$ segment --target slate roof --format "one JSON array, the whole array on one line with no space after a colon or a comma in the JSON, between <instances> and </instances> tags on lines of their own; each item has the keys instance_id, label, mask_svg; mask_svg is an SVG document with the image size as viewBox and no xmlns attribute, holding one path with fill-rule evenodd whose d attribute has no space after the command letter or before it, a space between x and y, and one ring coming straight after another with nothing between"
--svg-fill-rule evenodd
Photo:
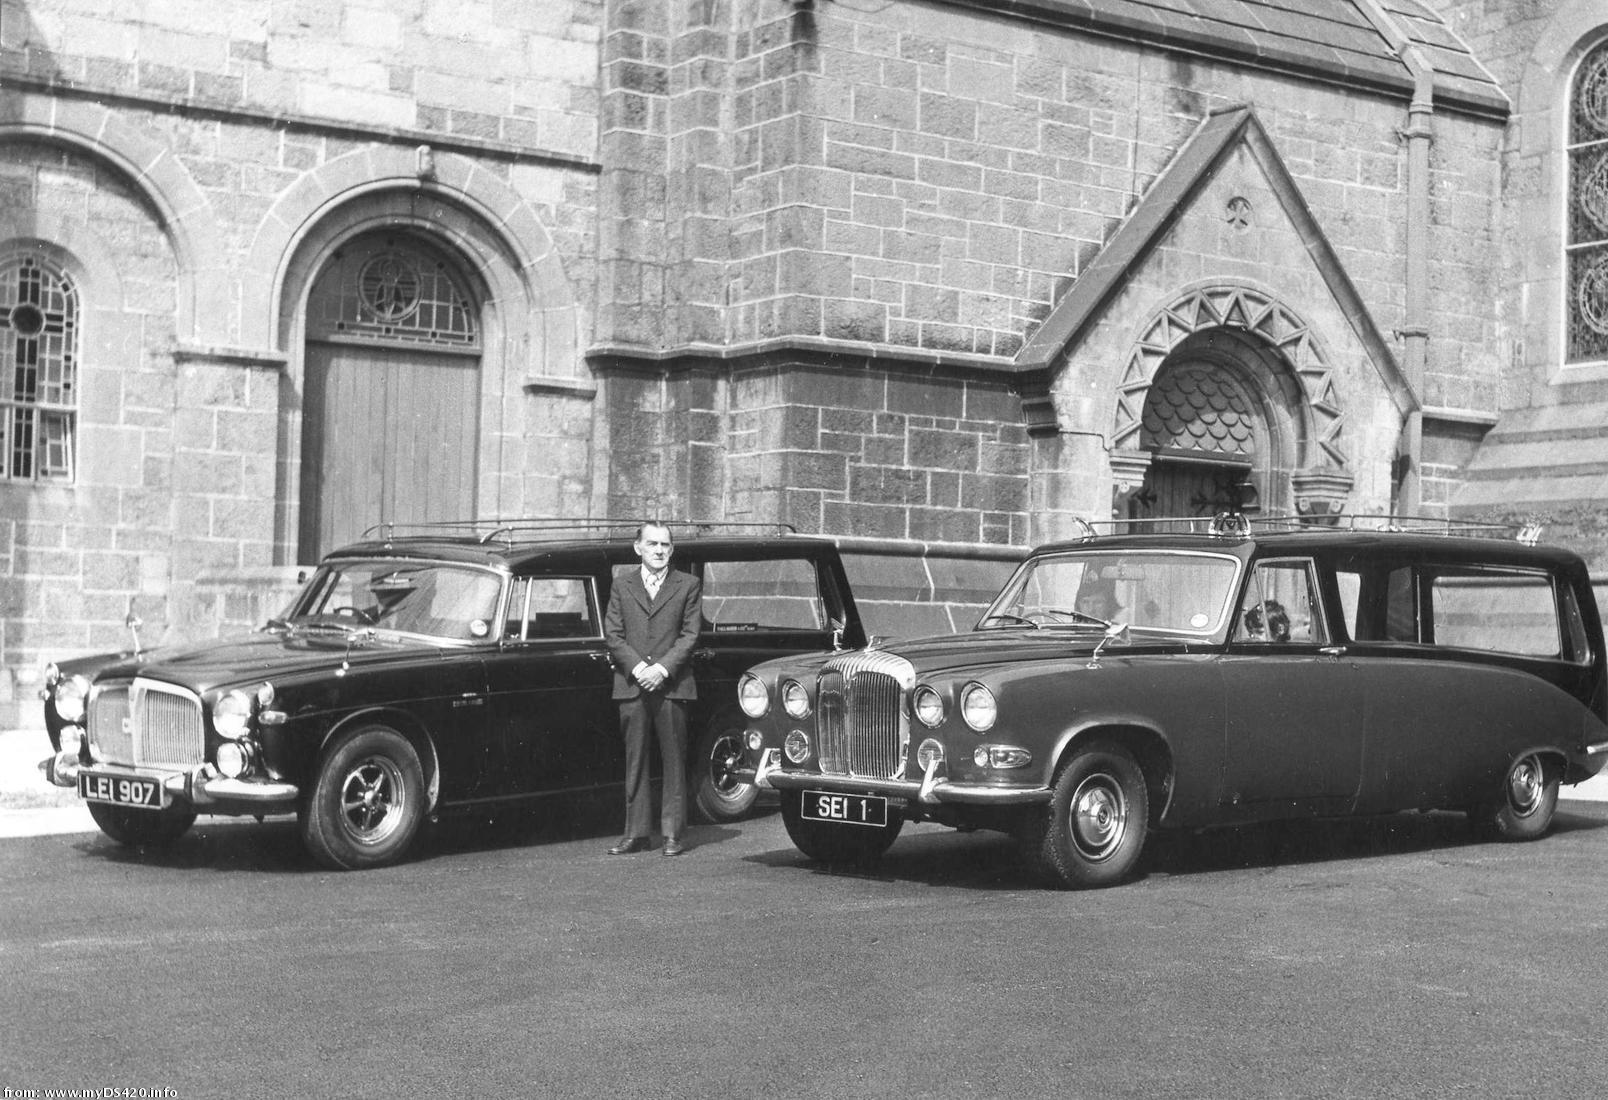
<instances>
[{"instance_id":1,"label":"slate roof","mask_svg":"<svg viewBox=\"0 0 1608 1100\"><path fill-rule=\"evenodd\" d=\"M1399 95L1411 95L1415 83L1400 48L1414 45L1435 72L1436 105L1505 118L1511 105L1494 78L1436 12L1416 0L962 0L972 6L1204 56L1225 58L1246 64Z\"/></svg>"}]
</instances>

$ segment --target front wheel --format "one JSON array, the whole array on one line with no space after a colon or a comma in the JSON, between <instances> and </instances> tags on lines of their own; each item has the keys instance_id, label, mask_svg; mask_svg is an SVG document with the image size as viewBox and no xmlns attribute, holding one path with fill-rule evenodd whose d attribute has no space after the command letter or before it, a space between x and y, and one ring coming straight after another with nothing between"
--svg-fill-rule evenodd
<instances>
[{"instance_id":1,"label":"front wheel","mask_svg":"<svg viewBox=\"0 0 1608 1100\"><path fill-rule=\"evenodd\" d=\"M299 824L305 846L321 863L339 870L378 867L399 860L410 845L424 817L424 782L419 758L410 743L397 732L381 725L361 729L337 742L325 755L312 791L300 809Z\"/></svg>"},{"instance_id":2,"label":"front wheel","mask_svg":"<svg viewBox=\"0 0 1608 1100\"><path fill-rule=\"evenodd\" d=\"M1559 794L1561 779L1560 771L1535 752L1516 759L1504 776L1502 796L1499 802L1480 810L1477 820L1491 833L1506 840L1529 840L1541 837L1551 826Z\"/></svg>"},{"instance_id":3,"label":"front wheel","mask_svg":"<svg viewBox=\"0 0 1608 1100\"><path fill-rule=\"evenodd\" d=\"M902 811L892 806L887 807L887 824L879 826L817 821L802 816L802 792L795 790L782 790L780 799L782 816L787 833L797 848L807 857L828 864L856 864L872 862L886 852L901 831L903 823Z\"/></svg>"},{"instance_id":4,"label":"front wheel","mask_svg":"<svg viewBox=\"0 0 1608 1100\"><path fill-rule=\"evenodd\" d=\"M179 839L192 825L198 816L194 810L174 805L162 810L146 810L89 801L87 806L94 821L107 836L118 844L129 847L164 847Z\"/></svg>"},{"instance_id":5,"label":"front wheel","mask_svg":"<svg viewBox=\"0 0 1608 1100\"><path fill-rule=\"evenodd\" d=\"M758 787L739 778L734 774L743 757L743 728L735 719L728 715L713 719L698 737L691 754L690 781L694 805L701 819L712 824L739 820L751 811L758 797Z\"/></svg>"},{"instance_id":6,"label":"front wheel","mask_svg":"<svg viewBox=\"0 0 1608 1100\"><path fill-rule=\"evenodd\" d=\"M1035 812L1022 836L1027 861L1054 884L1066 888L1092 888L1116 884L1131 874L1143 849L1148 829L1148 795L1142 770L1129 752L1117 744L1098 742L1078 751L1057 776L1048 806Z\"/></svg>"}]
</instances>

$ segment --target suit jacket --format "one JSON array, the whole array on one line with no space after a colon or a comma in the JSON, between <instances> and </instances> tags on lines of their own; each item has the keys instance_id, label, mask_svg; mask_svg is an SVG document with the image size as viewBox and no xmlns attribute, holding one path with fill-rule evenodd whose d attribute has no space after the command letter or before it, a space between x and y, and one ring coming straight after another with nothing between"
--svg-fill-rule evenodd
<instances>
[{"instance_id":1,"label":"suit jacket","mask_svg":"<svg viewBox=\"0 0 1608 1100\"><path fill-rule=\"evenodd\" d=\"M701 581L690 575L670 569L655 599L650 601L641 574L640 566L614 579L604 620L605 639L614 665L613 699L633 699L643 692L630 673L639 662L658 663L670 673L663 692L668 698L688 700L697 698L691 663L702 622Z\"/></svg>"}]
</instances>

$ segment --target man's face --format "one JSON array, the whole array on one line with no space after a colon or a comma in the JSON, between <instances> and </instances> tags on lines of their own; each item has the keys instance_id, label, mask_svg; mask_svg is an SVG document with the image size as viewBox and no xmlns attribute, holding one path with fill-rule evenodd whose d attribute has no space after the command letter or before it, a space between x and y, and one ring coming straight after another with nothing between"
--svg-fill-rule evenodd
<instances>
[{"instance_id":1,"label":"man's face","mask_svg":"<svg viewBox=\"0 0 1608 1100\"><path fill-rule=\"evenodd\" d=\"M639 538L632 546L645 567L654 572L660 572L668 566L673 550L673 543L669 530L663 526L647 525Z\"/></svg>"}]
</instances>

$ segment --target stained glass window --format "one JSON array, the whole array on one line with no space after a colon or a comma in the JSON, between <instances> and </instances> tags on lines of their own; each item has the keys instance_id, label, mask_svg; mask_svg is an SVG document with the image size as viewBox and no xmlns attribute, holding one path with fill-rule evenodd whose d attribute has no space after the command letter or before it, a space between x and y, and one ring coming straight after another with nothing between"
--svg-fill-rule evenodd
<instances>
[{"instance_id":1,"label":"stained glass window","mask_svg":"<svg viewBox=\"0 0 1608 1100\"><path fill-rule=\"evenodd\" d=\"M1572 88L1569 139L1569 200L1567 254L1568 302L1568 361L1575 362L1608 359L1608 39L1586 54Z\"/></svg>"},{"instance_id":2,"label":"stained glass window","mask_svg":"<svg viewBox=\"0 0 1608 1100\"><path fill-rule=\"evenodd\" d=\"M70 481L73 477L76 433L78 296L70 277L31 254L0 259L0 479L20 481Z\"/></svg>"},{"instance_id":3,"label":"stained glass window","mask_svg":"<svg viewBox=\"0 0 1608 1100\"><path fill-rule=\"evenodd\" d=\"M369 237L342 248L321 276L310 299L309 333L318 337L345 336L475 349L479 344L474 307L444 259L411 241Z\"/></svg>"}]
</instances>

